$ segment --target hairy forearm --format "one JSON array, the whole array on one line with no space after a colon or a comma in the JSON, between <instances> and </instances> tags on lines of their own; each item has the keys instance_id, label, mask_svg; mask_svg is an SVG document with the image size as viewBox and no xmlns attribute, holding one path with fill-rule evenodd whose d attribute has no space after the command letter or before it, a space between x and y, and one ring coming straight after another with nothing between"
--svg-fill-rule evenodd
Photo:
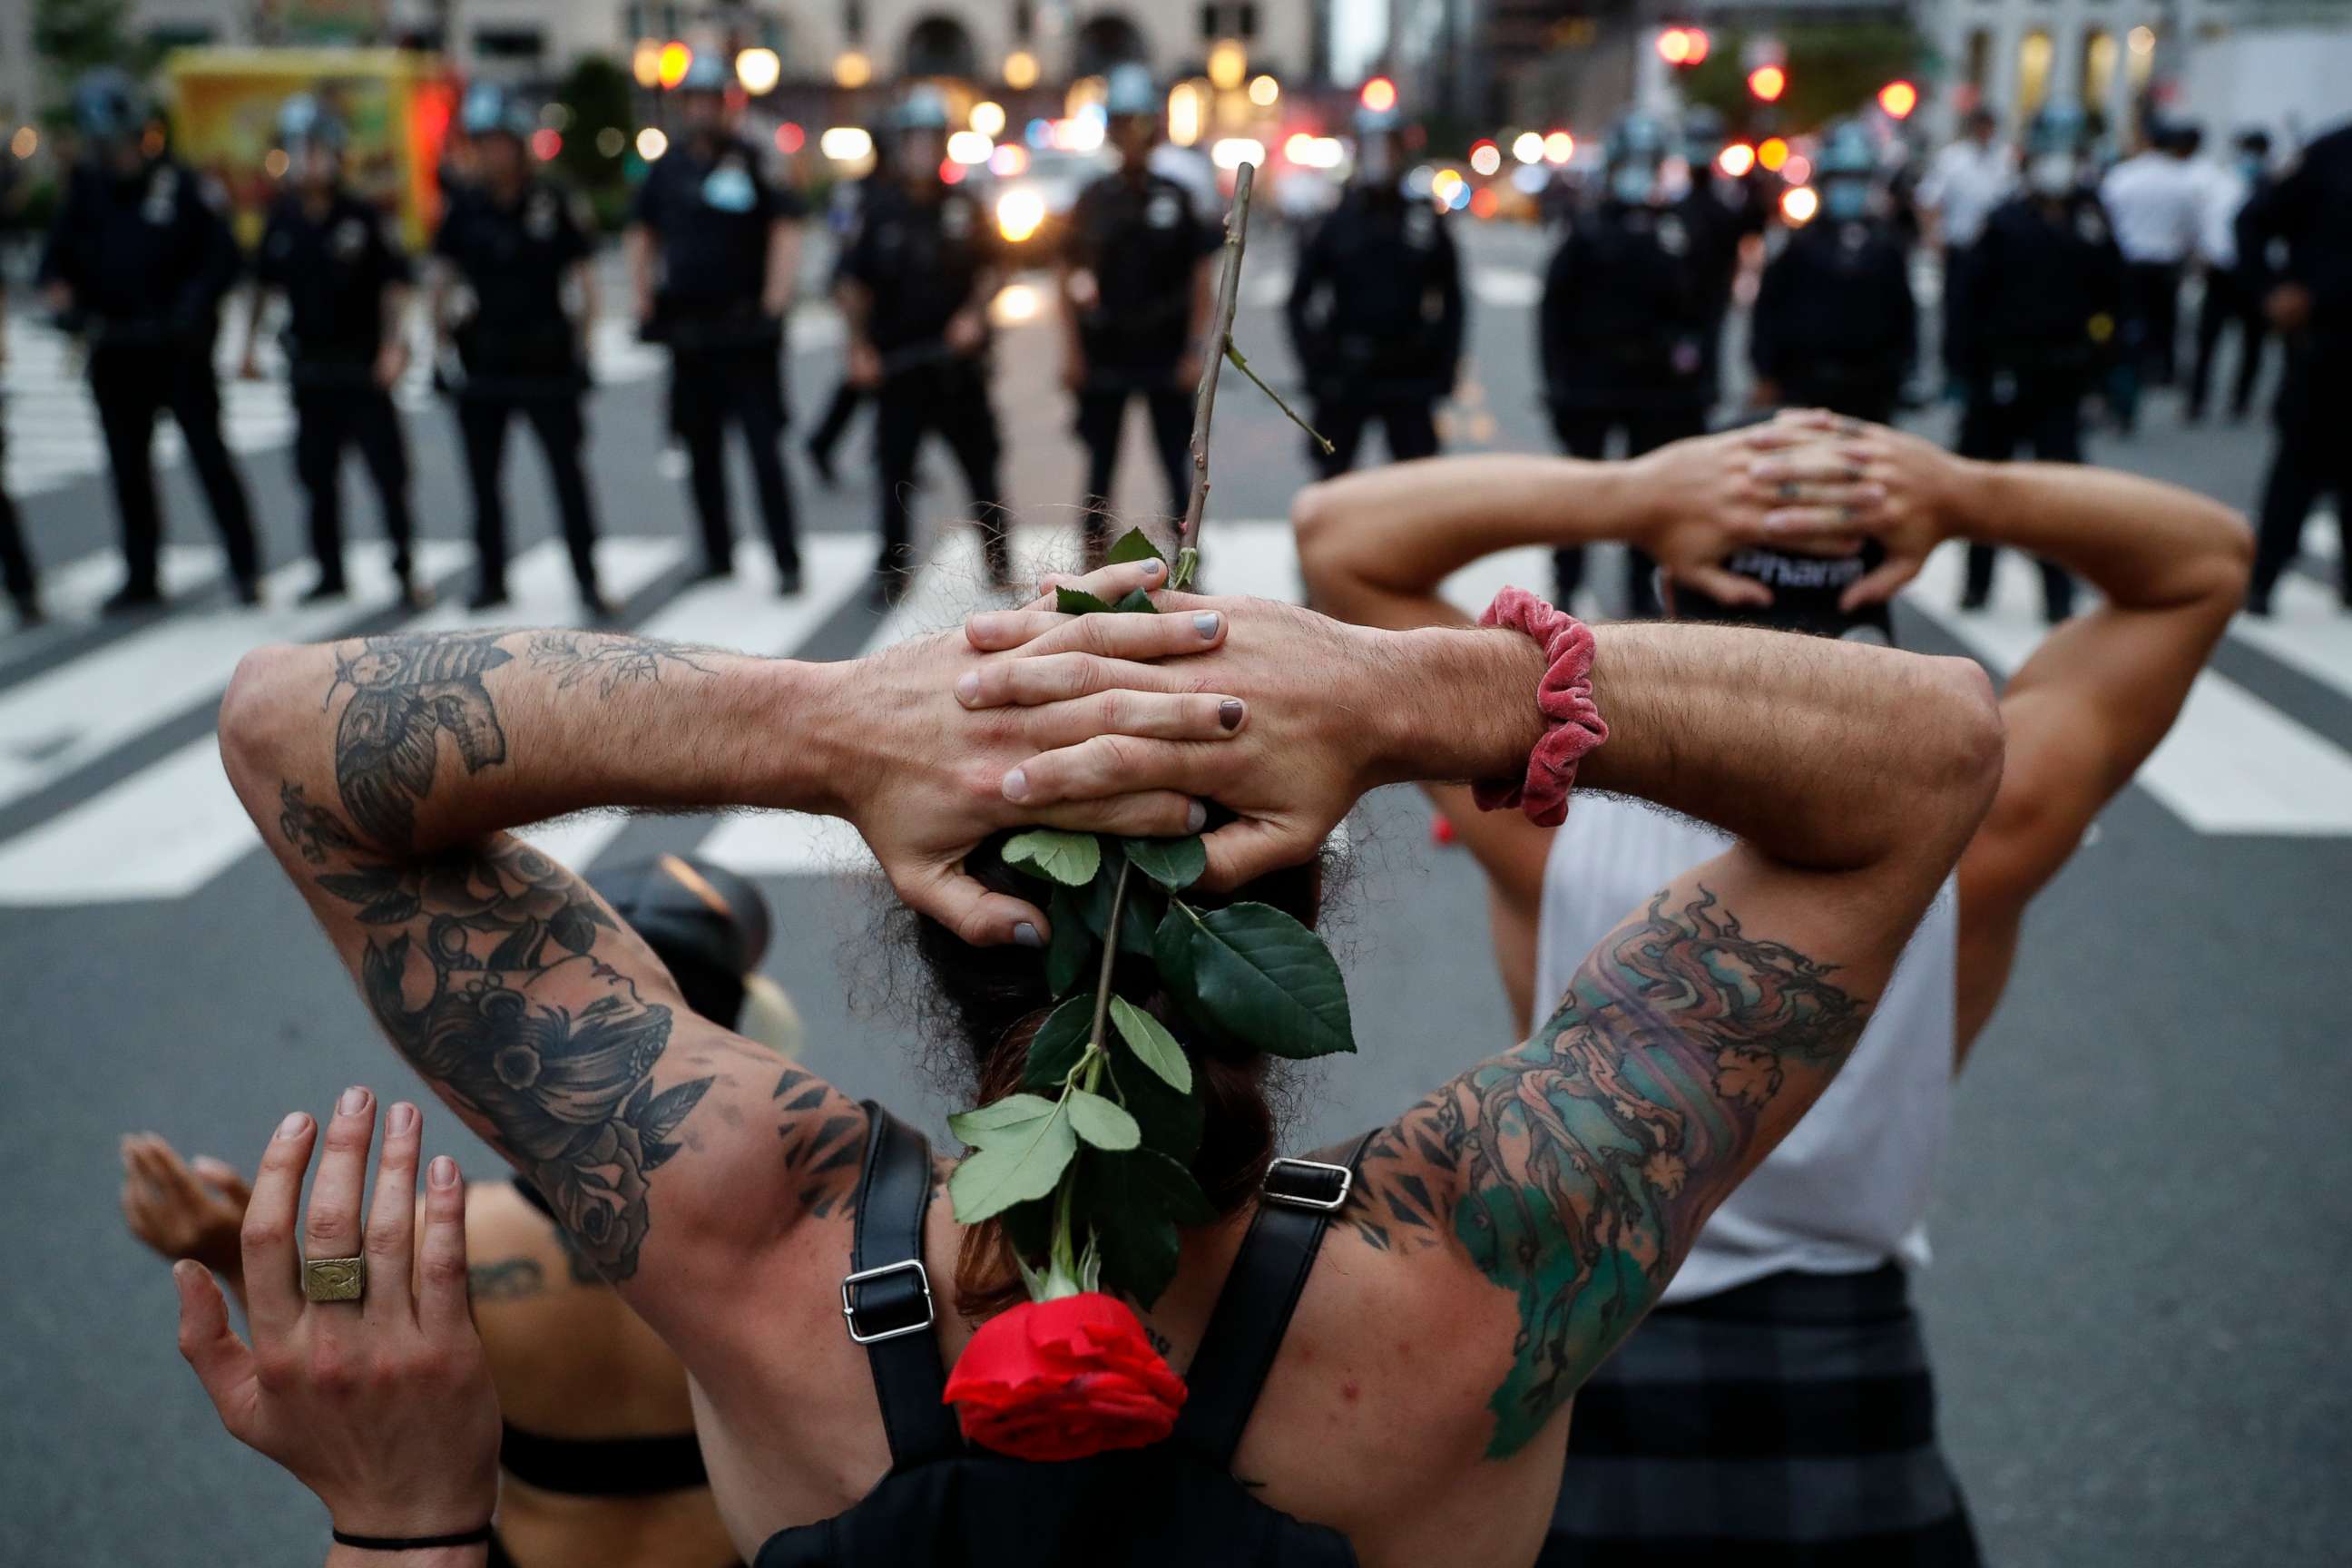
<instances>
[{"instance_id":1,"label":"hairy forearm","mask_svg":"<svg viewBox=\"0 0 2352 1568\"><path fill-rule=\"evenodd\" d=\"M1292 511L1305 581L1318 609L1360 624L1403 627L1453 617L1436 598L1436 587L1451 572L1496 552L1530 544L1566 545L1623 538L1640 527L1643 509L1632 466L1537 456L1496 455L1429 459L1354 473L1309 486L1294 501Z\"/></svg>"},{"instance_id":2,"label":"hairy forearm","mask_svg":"<svg viewBox=\"0 0 2352 1568\"><path fill-rule=\"evenodd\" d=\"M2010 545L2055 561L2089 580L2110 603L2126 609L2167 609L2209 597L2234 604L2242 592L2252 548L2251 532L2234 510L2187 489L2118 471L2073 464L1958 463L1946 513L1950 531L1976 542Z\"/></svg>"},{"instance_id":3,"label":"hairy forearm","mask_svg":"<svg viewBox=\"0 0 2352 1568\"><path fill-rule=\"evenodd\" d=\"M313 805L340 802L352 828L377 851L417 856L520 825L598 805L673 810L742 804L822 811L829 805L824 733L839 731L818 718L833 682L823 668L629 637L561 630L384 636L316 647L262 648L242 663L223 707L220 731L224 758L244 797L264 821L278 812L282 789L299 790Z\"/></svg>"}]
</instances>

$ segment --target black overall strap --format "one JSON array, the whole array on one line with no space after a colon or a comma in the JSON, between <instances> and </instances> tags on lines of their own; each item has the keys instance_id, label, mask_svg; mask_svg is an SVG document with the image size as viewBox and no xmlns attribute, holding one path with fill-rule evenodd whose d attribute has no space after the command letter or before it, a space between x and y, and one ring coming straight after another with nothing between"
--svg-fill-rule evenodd
<instances>
[{"instance_id":1,"label":"black overall strap","mask_svg":"<svg viewBox=\"0 0 2352 1568\"><path fill-rule=\"evenodd\" d=\"M1181 1436L1221 1467L1229 1466L1265 1378L1270 1372L1328 1226L1348 1197L1357 1163L1372 1134L1369 1131L1351 1146L1342 1166L1289 1158L1274 1161L1263 1183L1261 1201L1213 1311L1187 1375L1188 1395L1177 1427Z\"/></svg>"},{"instance_id":2,"label":"black overall strap","mask_svg":"<svg viewBox=\"0 0 2352 1568\"><path fill-rule=\"evenodd\" d=\"M856 1194L852 1271L842 1282L843 1310L852 1339L865 1344L895 1469L905 1468L954 1453L961 1444L958 1425L942 1400L946 1375L931 1328L936 1313L929 1281L922 1261L924 1220L931 1192L932 1172L927 1140L870 1100L861 1102L869 1118L869 1139Z\"/></svg>"}]
</instances>

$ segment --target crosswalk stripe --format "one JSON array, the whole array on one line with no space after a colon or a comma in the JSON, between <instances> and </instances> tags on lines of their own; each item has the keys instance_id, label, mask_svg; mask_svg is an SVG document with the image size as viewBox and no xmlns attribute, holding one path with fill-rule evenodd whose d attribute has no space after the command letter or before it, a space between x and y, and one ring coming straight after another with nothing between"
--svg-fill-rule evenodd
<instances>
[{"instance_id":1,"label":"crosswalk stripe","mask_svg":"<svg viewBox=\"0 0 2352 1568\"><path fill-rule=\"evenodd\" d=\"M2225 678L2210 670L2198 676L2178 721L2135 780L2189 826L2210 835L2352 835L2352 758ZM2046 634L2031 605L2039 603L2028 563L2010 553L2001 562L1991 606L1969 615L1953 610L1962 574L1962 548L1955 542L1932 555L1908 595L1909 602L1972 649L1985 664L2005 674L2022 663Z\"/></svg>"},{"instance_id":2,"label":"crosswalk stripe","mask_svg":"<svg viewBox=\"0 0 2352 1568\"><path fill-rule=\"evenodd\" d=\"M2273 594L2272 620L2242 615L2232 623L2231 635L2352 699L2352 614L2347 614L2336 594L2292 573L2282 578Z\"/></svg>"},{"instance_id":3,"label":"crosswalk stripe","mask_svg":"<svg viewBox=\"0 0 2352 1568\"><path fill-rule=\"evenodd\" d=\"M0 846L0 906L32 906L185 897L260 844L219 766L215 739L207 735ZM577 607L567 553L558 542L548 540L517 556L509 570L510 604L480 617L448 601L406 622L404 630L455 630L475 626L564 624L575 618ZM683 547L674 542L621 538L603 542L598 562L609 591L625 596L654 580L682 560ZM364 611L365 593L334 609L340 619L307 635L256 627L252 617L223 614L239 629L238 651L276 637L323 637ZM366 570L381 579L379 598L389 592L388 567L373 556ZM214 691L225 684L235 656L225 666L215 662ZM359 575L361 550L352 551L355 588L372 580Z\"/></svg>"}]
</instances>

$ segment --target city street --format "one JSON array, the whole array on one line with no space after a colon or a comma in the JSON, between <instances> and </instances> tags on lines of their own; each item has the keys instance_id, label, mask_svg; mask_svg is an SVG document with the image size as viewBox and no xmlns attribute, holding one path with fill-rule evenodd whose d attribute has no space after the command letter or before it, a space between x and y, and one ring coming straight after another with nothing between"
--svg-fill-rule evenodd
<instances>
[{"instance_id":1,"label":"city street","mask_svg":"<svg viewBox=\"0 0 2352 1568\"><path fill-rule=\"evenodd\" d=\"M2294 1564L2339 1562L2351 1530L2352 1073L2347 1071L2344 886L2352 881L2352 624L2321 574L2284 584L2275 621L2234 626L2177 729L2034 910L2007 1001L1969 1060L1919 1295L1939 1364L1947 1443L1994 1564ZM300 606L310 574L281 386L233 384L226 425L252 489L271 572L265 610L233 608L194 476L165 466L167 611L100 623L94 606L118 582L113 519L93 416L64 344L30 316L12 320L5 375L8 477L45 574L52 624L0 638L0 1137L12 1188L0 1214L12 1331L0 1341L0 1563L295 1563L317 1560L326 1523L298 1485L226 1436L174 1349L172 1284L118 1218L116 1136L143 1129L247 1166L289 1108L322 1110L347 1082L415 1091L220 776L213 715L237 656L257 642L468 625L468 508L451 416L421 384L404 390L435 609L413 616L393 604L370 489L347 473L355 596ZM927 457L920 502L938 549L909 602L886 616L867 605L874 497L863 417L840 451L840 487L820 488L799 447L839 374L840 322L814 302L793 321L791 459L808 541L806 592L777 598L764 549L743 543L736 579L696 585L682 460L665 451L664 364L612 322L600 332L589 453L606 584L636 631L815 659L844 659L949 624L980 594L979 557L943 448ZM1334 925L1363 1053L1297 1079L1289 1147L1303 1149L1382 1120L1507 1040L1478 875L1465 855L1433 845L1419 796L1387 791L1354 818ZM768 966L806 1018L809 1068L942 1130L902 971L877 942L886 901L854 836L829 819L744 816L710 819L574 818L531 836L576 868L688 849L760 878L778 915ZM1080 468L1040 274L1000 296L996 387L1019 560L1030 574L1076 560ZM1442 424L1450 450L1549 450L1532 361L1542 241L1534 229L1464 225L1474 366ZM1299 434L1243 379L1228 374L1221 393L1204 558L1213 591L1297 596L1287 501L1307 473ZM2172 393L2154 396L2134 440L2094 434L2091 457L2252 506L2268 447L2266 424L2185 426ZM1903 603L1905 642L2012 669L2041 632L2028 567L2011 559L1991 611L1961 616L1950 546ZM572 620L576 608L536 448L518 437L507 463L518 554L507 624ZM1293 384L1279 321L1289 243L1254 234L1235 337L1271 382ZM1533 550L1465 572L1454 596L1475 608L1509 580L1549 588L1549 561ZM1129 517L1168 511L1136 413L1117 504ZM425 1139L485 1177L498 1163L433 1106ZM756 533L748 474L738 470L736 528Z\"/></svg>"}]
</instances>

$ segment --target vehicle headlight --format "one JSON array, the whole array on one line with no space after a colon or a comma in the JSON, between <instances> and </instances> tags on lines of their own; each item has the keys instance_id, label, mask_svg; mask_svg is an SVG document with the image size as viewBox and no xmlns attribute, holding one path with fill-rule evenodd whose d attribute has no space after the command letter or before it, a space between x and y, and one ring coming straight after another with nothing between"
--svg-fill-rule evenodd
<instances>
[{"instance_id":1,"label":"vehicle headlight","mask_svg":"<svg viewBox=\"0 0 2352 1568\"><path fill-rule=\"evenodd\" d=\"M1008 243L1022 243L1034 237L1043 225L1046 216L1045 202L1042 194L1034 188L1017 187L1003 192L997 201L996 216L1002 236Z\"/></svg>"}]
</instances>

